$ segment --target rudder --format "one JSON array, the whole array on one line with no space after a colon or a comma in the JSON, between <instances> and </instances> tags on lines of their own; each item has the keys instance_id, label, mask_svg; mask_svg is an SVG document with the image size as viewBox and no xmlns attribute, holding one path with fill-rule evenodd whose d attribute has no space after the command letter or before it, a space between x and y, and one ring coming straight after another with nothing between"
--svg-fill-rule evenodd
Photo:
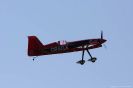
<instances>
[{"instance_id":1,"label":"rudder","mask_svg":"<svg viewBox=\"0 0 133 88\"><path fill-rule=\"evenodd\" d=\"M36 57L37 52L35 51L43 47L43 45L40 41L36 36L28 36L28 55L30 56L34 56L35 55Z\"/></svg>"}]
</instances>

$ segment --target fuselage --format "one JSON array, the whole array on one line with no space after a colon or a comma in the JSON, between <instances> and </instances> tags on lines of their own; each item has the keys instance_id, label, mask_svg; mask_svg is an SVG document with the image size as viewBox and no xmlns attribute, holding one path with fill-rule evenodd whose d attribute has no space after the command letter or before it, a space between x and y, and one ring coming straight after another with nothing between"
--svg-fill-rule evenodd
<instances>
[{"instance_id":1,"label":"fuselage","mask_svg":"<svg viewBox=\"0 0 133 88\"><path fill-rule=\"evenodd\" d=\"M39 47L33 50L28 52L28 55L31 56L36 56L47 55L54 54L67 53L71 52L82 51L86 49L86 50L88 49L92 49L102 47L102 44L107 41L104 39L99 38L97 39L89 39L76 41L70 42L66 42L65 40L65 43L61 44L60 41L51 43L46 45L44 45L41 47Z\"/></svg>"}]
</instances>

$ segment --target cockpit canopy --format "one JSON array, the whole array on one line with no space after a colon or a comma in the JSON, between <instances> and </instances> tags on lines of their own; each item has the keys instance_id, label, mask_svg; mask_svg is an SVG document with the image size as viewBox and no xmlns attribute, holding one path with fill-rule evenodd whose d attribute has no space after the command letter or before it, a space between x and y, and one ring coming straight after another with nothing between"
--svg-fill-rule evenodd
<instances>
[{"instance_id":1,"label":"cockpit canopy","mask_svg":"<svg viewBox=\"0 0 133 88\"><path fill-rule=\"evenodd\" d=\"M65 40L58 41L58 44L61 45L66 45L67 43L67 41L66 40Z\"/></svg>"}]
</instances>

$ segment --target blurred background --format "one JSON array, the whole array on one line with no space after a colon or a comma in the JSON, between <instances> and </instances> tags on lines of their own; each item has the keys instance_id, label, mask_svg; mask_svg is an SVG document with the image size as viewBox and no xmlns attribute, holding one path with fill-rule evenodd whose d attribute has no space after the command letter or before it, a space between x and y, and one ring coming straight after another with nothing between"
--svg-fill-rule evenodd
<instances>
[{"instance_id":1,"label":"blurred background","mask_svg":"<svg viewBox=\"0 0 133 88\"><path fill-rule=\"evenodd\" d=\"M51 88L121 88L133 88L133 80L132 76L133 72L132 66L133 68L133 38L132 40L133 34L133 1L131 0L0 0L0 63L0 87L3 88ZM81 52L70 53L57 55L43 56L39 57L33 62L31 57L27 57L27 47L28 41L27 36L34 35L38 37L44 44L60 40L64 40L71 41L93 38L100 38L100 31L103 30L104 34L104 38L108 40L106 43L107 48L102 47L97 49L91 50L90 51L92 55L98 58L97 62L93 64L94 63L86 62L84 66L74 63L81 59ZM90 57L85 53L85 58L87 61Z\"/></svg>"}]
</instances>

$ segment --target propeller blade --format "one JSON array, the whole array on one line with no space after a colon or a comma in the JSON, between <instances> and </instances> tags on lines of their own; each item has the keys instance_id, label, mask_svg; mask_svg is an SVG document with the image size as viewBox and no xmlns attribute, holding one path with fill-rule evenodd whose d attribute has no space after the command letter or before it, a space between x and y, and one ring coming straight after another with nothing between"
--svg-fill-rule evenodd
<instances>
[{"instance_id":1,"label":"propeller blade","mask_svg":"<svg viewBox=\"0 0 133 88\"><path fill-rule=\"evenodd\" d=\"M103 31L101 31L101 39L103 39Z\"/></svg>"},{"instance_id":2,"label":"propeller blade","mask_svg":"<svg viewBox=\"0 0 133 88\"><path fill-rule=\"evenodd\" d=\"M103 45L106 50L107 48L107 47L104 43Z\"/></svg>"}]
</instances>

